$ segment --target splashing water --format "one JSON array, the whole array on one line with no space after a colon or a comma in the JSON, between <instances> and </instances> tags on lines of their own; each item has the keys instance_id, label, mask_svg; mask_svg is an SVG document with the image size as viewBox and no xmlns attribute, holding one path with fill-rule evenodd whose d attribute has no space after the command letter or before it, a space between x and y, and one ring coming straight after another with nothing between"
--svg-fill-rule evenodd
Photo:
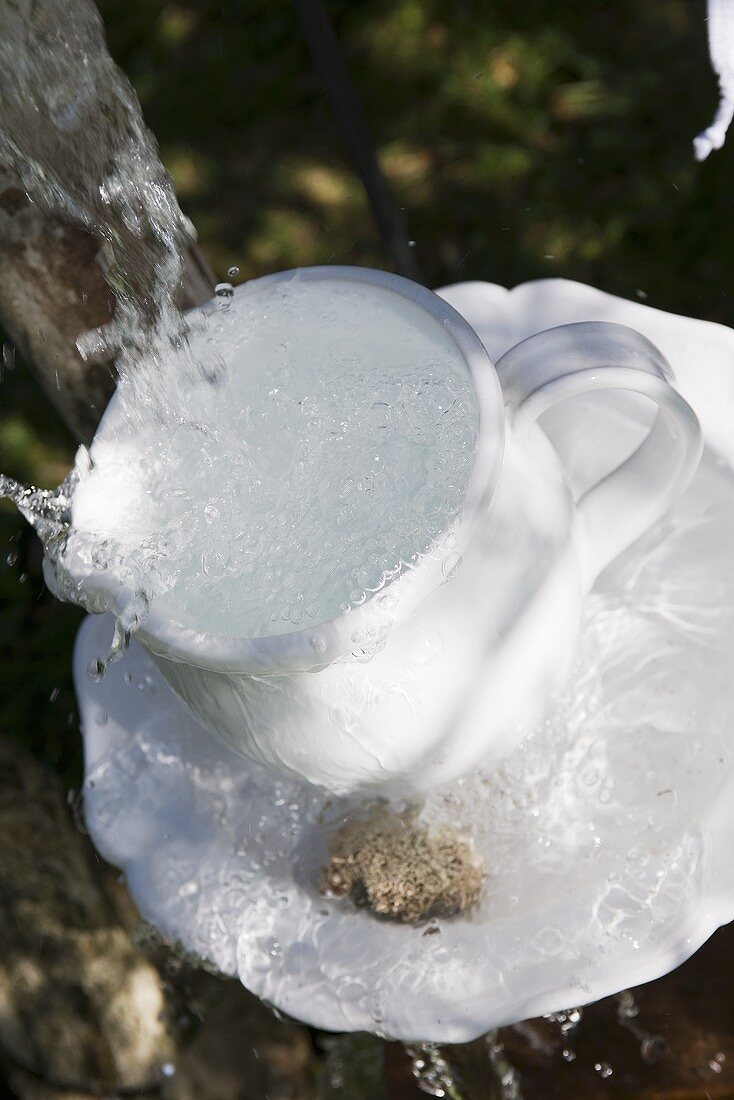
<instances>
[{"instance_id":1,"label":"splashing water","mask_svg":"<svg viewBox=\"0 0 734 1100\"><path fill-rule=\"evenodd\" d=\"M100 242L99 263L116 300L113 319L105 329L85 334L78 341L80 353L89 360L105 360L117 353L119 389L130 419L141 418L147 408L158 418L184 415L185 387L172 384L181 367L171 351L185 348L183 321L176 306L185 249L194 232L178 206L173 186L160 161L152 134L146 129L135 93L108 53L99 13L89 0L20 0L4 10L0 54L0 97L2 101L0 160L18 174L29 198L40 208L90 231ZM80 473L89 468L88 454L82 449L75 472L53 493L20 485L7 476L0 477L0 496L12 499L43 540L47 560L56 561L70 530L70 505ZM135 596L135 607L122 613L111 656L120 651L140 617L140 598ZM59 583L56 594L84 603L83 593Z\"/></svg>"},{"instance_id":2,"label":"splashing water","mask_svg":"<svg viewBox=\"0 0 734 1100\"><path fill-rule=\"evenodd\" d=\"M160 163L154 138L146 128L135 92L108 54L100 16L90 0L21 0L4 10L0 57L0 94L3 103L0 159L19 176L30 199L41 208L86 228L102 242L99 261L117 302L111 329L83 341L82 354L106 356L122 348L121 378L126 382L133 375L137 357L153 333L170 336L181 329L174 299L181 278L184 247L194 231L179 209L172 182Z\"/></svg>"},{"instance_id":3,"label":"splashing water","mask_svg":"<svg viewBox=\"0 0 734 1100\"><path fill-rule=\"evenodd\" d=\"M494 1071L499 1092L499 1100L524 1100L516 1069L508 1059L504 1045L499 1038L499 1033L495 1031L489 1034L486 1039L487 1043L489 1061Z\"/></svg>"},{"instance_id":4,"label":"splashing water","mask_svg":"<svg viewBox=\"0 0 734 1100\"><path fill-rule=\"evenodd\" d=\"M117 302L113 322L77 341L87 360L117 358L117 424L140 444L137 449L97 446L79 453L74 473L55 495L0 480L0 492L14 500L45 541L45 579L56 595L93 611L112 610L118 618L111 651L89 669L94 679L103 674L147 616L152 600L162 597L166 616L237 636L271 634L323 621L365 601L416 560L456 521L475 447L476 405L452 341L443 332L421 333L419 309L405 305L405 316L394 318L386 305L365 309L363 291L344 302L330 291L321 297L294 285L246 312L230 310L234 293L231 280L217 284L214 308L196 318L194 334L175 304L191 228L183 217L132 88L108 56L99 15L89 0L74 0L60 11L60 0L23 1L7 16L0 51L0 92L4 101L0 157L19 175L33 203L87 229L101 241L100 263ZM119 583L113 600L103 581L110 573ZM84 580L65 563L82 563ZM345 336L344 310L354 322Z\"/></svg>"},{"instance_id":5,"label":"splashing water","mask_svg":"<svg viewBox=\"0 0 734 1100\"><path fill-rule=\"evenodd\" d=\"M429 1096L451 1100L463 1100L449 1065L434 1042L406 1047L411 1060L412 1073L419 1090Z\"/></svg>"},{"instance_id":6,"label":"splashing water","mask_svg":"<svg viewBox=\"0 0 734 1100\"><path fill-rule=\"evenodd\" d=\"M631 1033L640 1043L640 1056L645 1064L652 1065L660 1061L667 1056L669 1049L668 1044L662 1036L649 1032L637 1022L639 1010L634 992L630 990L625 990L618 995L617 1018L620 1026Z\"/></svg>"},{"instance_id":7,"label":"splashing water","mask_svg":"<svg viewBox=\"0 0 734 1100\"><path fill-rule=\"evenodd\" d=\"M45 545L49 545L66 534L70 524L70 515L71 499L76 478L71 474L55 492L24 485L5 475L0 475L0 498L7 499L14 503L26 520L34 526Z\"/></svg>"},{"instance_id":8,"label":"splashing water","mask_svg":"<svg viewBox=\"0 0 734 1100\"><path fill-rule=\"evenodd\" d=\"M4 10L0 52L0 96L3 106L0 134L0 160L18 175L30 200L41 209L89 230L100 242L99 262L115 298L114 319L104 329L82 335L78 342L80 354L89 361L116 359L119 392L131 421L141 421L145 416L186 418L186 388L181 385L181 356L185 354L184 325L176 303L182 276L184 250L193 238L193 229L179 208L171 181L160 162L155 141L145 126L135 92L108 54L100 16L90 0L20 0ZM0 476L0 496L12 500L42 538L48 562L56 561L70 531L71 499L80 475L89 468L88 454L80 452L75 472L54 492L23 486L8 477ZM136 607L121 614L113 655L140 618L140 598L135 596ZM55 586L58 596L85 603L82 593L61 581Z\"/></svg>"},{"instance_id":9,"label":"splashing water","mask_svg":"<svg viewBox=\"0 0 734 1100\"><path fill-rule=\"evenodd\" d=\"M197 420L162 426L149 421L142 432L118 431L118 422L106 424L92 447L93 469L80 477L73 508L74 529L64 558L74 576L84 575L86 588L107 585L110 571L131 591L145 591L166 618L207 633L245 637L269 636L326 622L378 594L383 603L396 599L390 580L417 566L423 554L455 554L452 527L459 519L475 451L478 423L476 400L459 351L440 323L413 304L380 287L331 281L325 286L296 275L259 291L256 284L240 295L237 310L219 307L200 315L201 329L191 332L190 348L206 374L191 386L197 402Z\"/></svg>"}]
</instances>

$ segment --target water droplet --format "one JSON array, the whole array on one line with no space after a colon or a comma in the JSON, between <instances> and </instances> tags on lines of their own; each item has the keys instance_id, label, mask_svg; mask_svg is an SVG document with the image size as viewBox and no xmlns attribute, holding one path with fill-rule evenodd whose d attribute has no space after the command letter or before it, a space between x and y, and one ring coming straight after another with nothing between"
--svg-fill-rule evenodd
<instances>
[{"instance_id":1,"label":"water droplet","mask_svg":"<svg viewBox=\"0 0 734 1100\"><path fill-rule=\"evenodd\" d=\"M217 304L220 310L228 310L234 295L234 289L231 283L227 282L220 282L215 287L215 295L217 300Z\"/></svg>"},{"instance_id":2,"label":"water droplet","mask_svg":"<svg viewBox=\"0 0 734 1100\"><path fill-rule=\"evenodd\" d=\"M454 576L460 565L463 556L456 551L452 551L443 559L442 566L442 571L445 578L449 579Z\"/></svg>"},{"instance_id":3,"label":"water droplet","mask_svg":"<svg viewBox=\"0 0 734 1100\"><path fill-rule=\"evenodd\" d=\"M642 1060L647 1064L654 1064L660 1061L667 1056L669 1049L668 1043L660 1036L651 1035L644 1038L641 1043L640 1050Z\"/></svg>"},{"instance_id":4,"label":"water droplet","mask_svg":"<svg viewBox=\"0 0 734 1100\"><path fill-rule=\"evenodd\" d=\"M240 270L238 266L232 266L228 268L227 273L228 279L235 279L240 275Z\"/></svg>"},{"instance_id":5,"label":"water droplet","mask_svg":"<svg viewBox=\"0 0 734 1100\"><path fill-rule=\"evenodd\" d=\"M104 661L98 658L91 660L87 666L87 675L90 680L94 682L100 682L106 671L106 665Z\"/></svg>"}]
</instances>

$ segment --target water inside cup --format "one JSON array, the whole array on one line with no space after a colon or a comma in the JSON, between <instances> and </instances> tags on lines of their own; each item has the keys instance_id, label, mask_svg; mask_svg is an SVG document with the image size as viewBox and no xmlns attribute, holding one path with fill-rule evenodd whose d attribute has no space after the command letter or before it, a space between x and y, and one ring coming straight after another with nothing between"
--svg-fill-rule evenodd
<instances>
[{"instance_id":1,"label":"water inside cup","mask_svg":"<svg viewBox=\"0 0 734 1100\"><path fill-rule=\"evenodd\" d=\"M112 572L124 585L144 592L164 616L204 632L239 637L276 635L328 621L373 597L429 553L451 553L476 452L479 421L477 400L462 352L438 320L402 295L378 286L341 280L309 281L295 277L240 292L197 321L189 345L199 370L187 372L187 416L163 416L154 408L133 423L107 425L92 449L93 466L76 490L73 505L74 537L88 542L90 567Z\"/></svg>"}]
</instances>

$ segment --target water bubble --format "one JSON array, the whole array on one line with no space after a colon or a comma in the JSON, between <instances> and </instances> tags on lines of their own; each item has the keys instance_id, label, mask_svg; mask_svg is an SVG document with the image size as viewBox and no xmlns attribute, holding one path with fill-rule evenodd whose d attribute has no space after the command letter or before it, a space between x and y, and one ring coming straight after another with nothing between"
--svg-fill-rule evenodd
<instances>
[{"instance_id":1,"label":"water bubble","mask_svg":"<svg viewBox=\"0 0 734 1100\"><path fill-rule=\"evenodd\" d=\"M228 310L231 304L232 299L234 295L234 288L230 282L222 282L215 285L215 294L218 306L220 310Z\"/></svg>"},{"instance_id":2,"label":"water bubble","mask_svg":"<svg viewBox=\"0 0 734 1100\"><path fill-rule=\"evenodd\" d=\"M406 1046L407 1053L411 1056L411 1066L413 1075L420 1091L427 1095L439 1098L455 1095L455 1082L448 1064L435 1044L426 1043L416 1047Z\"/></svg>"},{"instance_id":3,"label":"water bubble","mask_svg":"<svg viewBox=\"0 0 734 1100\"><path fill-rule=\"evenodd\" d=\"M240 270L238 266L232 266L227 269L227 273L228 279L235 279L240 275Z\"/></svg>"},{"instance_id":4,"label":"water bubble","mask_svg":"<svg viewBox=\"0 0 734 1100\"><path fill-rule=\"evenodd\" d=\"M595 1071L600 1074L603 1079L607 1079L613 1075L613 1067L607 1062L597 1062L594 1066Z\"/></svg>"}]
</instances>

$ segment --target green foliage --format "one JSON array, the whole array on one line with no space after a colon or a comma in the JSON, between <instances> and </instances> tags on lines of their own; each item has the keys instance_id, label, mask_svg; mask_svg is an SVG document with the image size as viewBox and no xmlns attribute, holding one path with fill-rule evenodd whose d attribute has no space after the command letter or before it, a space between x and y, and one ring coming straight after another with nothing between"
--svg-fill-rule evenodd
<instances>
[{"instance_id":1,"label":"green foliage","mask_svg":"<svg viewBox=\"0 0 734 1100\"><path fill-rule=\"evenodd\" d=\"M704 5L686 0L621 0L591 5L572 0L451 0L331 0L328 8L380 154L430 285L480 277L507 284L549 275L576 278L632 298L641 289L655 306L729 322L734 318L727 289L728 259L734 241L730 197L734 144L701 167L692 160L692 137L711 120L717 93L706 53ZM254 0L196 1L106 0L101 4L113 52L134 81L184 203L219 274L237 263L244 278L303 263L338 262L388 265L359 184L348 162L301 35L292 4Z\"/></svg>"}]
</instances>

